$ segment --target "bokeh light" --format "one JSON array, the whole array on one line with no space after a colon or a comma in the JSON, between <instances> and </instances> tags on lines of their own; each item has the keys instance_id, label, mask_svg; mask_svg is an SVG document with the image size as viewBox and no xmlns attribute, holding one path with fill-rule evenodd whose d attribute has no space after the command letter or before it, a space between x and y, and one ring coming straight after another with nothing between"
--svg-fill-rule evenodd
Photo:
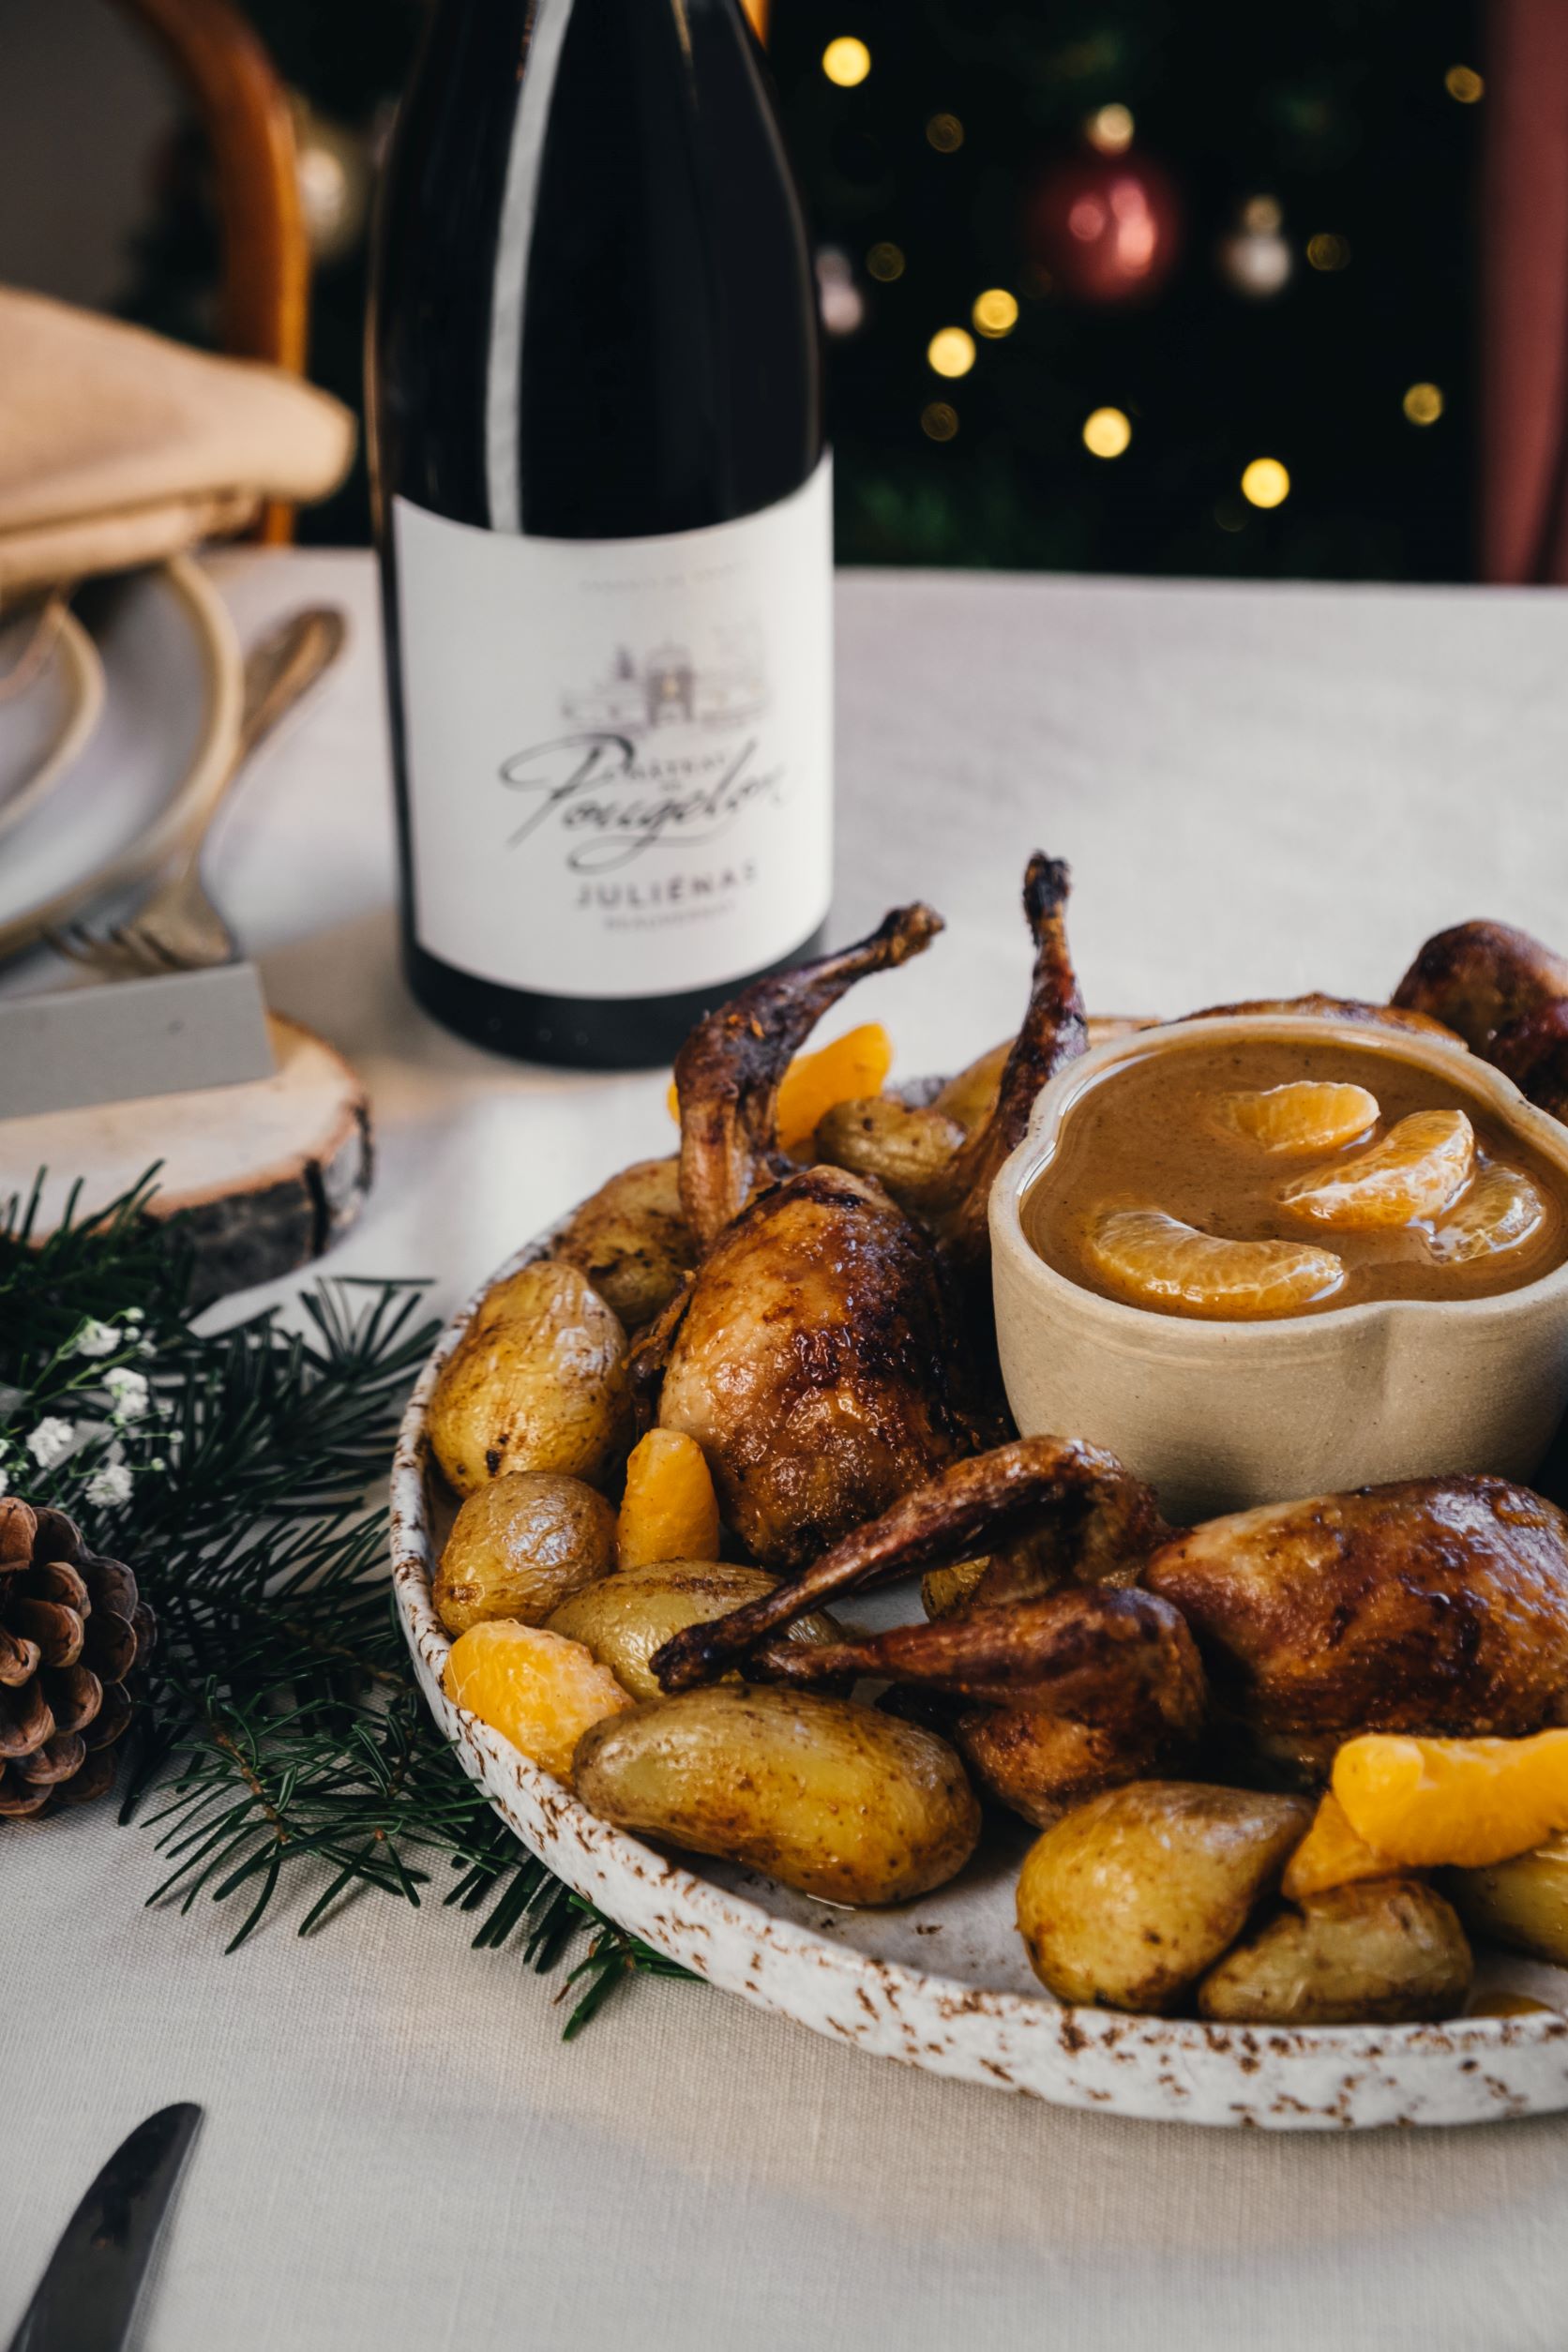
<instances>
[{"instance_id":1,"label":"bokeh light","mask_svg":"<svg viewBox=\"0 0 1568 2352\"><path fill-rule=\"evenodd\" d=\"M923 430L930 439L940 442L949 441L957 435L959 422L957 411L948 402L937 401L928 404L922 412L920 422Z\"/></svg>"},{"instance_id":2,"label":"bokeh light","mask_svg":"<svg viewBox=\"0 0 1568 2352\"><path fill-rule=\"evenodd\" d=\"M930 145L939 152L945 154L957 152L963 144L965 133L962 122L954 113L942 112L931 115L926 126L926 136Z\"/></svg>"},{"instance_id":3,"label":"bokeh light","mask_svg":"<svg viewBox=\"0 0 1568 2352\"><path fill-rule=\"evenodd\" d=\"M1306 256L1311 268L1320 272L1331 273L1342 270L1349 264L1350 248L1348 238L1334 233L1318 233L1309 238L1306 249Z\"/></svg>"},{"instance_id":4,"label":"bokeh light","mask_svg":"<svg viewBox=\"0 0 1568 2352\"><path fill-rule=\"evenodd\" d=\"M1444 86L1451 98L1462 104L1474 104L1484 97L1485 84L1483 76L1468 65L1456 64L1449 68L1444 77Z\"/></svg>"},{"instance_id":5,"label":"bokeh light","mask_svg":"<svg viewBox=\"0 0 1568 2352\"><path fill-rule=\"evenodd\" d=\"M973 339L964 328L950 325L940 330L929 340L927 354L928 364L935 372L946 378L957 378L967 374L974 365L976 351Z\"/></svg>"},{"instance_id":6,"label":"bokeh light","mask_svg":"<svg viewBox=\"0 0 1568 2352\"><path fill-rule=\"evenodd\" d=\"M1090 116L1085 126L1085 133L1091 144L1100 153L1111 155L1123 153L1131 144L1136 128L1133 115L1124 104L1111 103L1101 107Z\"/></svg>"},{"instance_id":7,"label":"bokeh light","mask_svg":"<svg viewBox=\"0 0 1568 2352\"><path fill-rule=\"evenodd\" d=\"M1118 408L1108 406L1096 409L1084 421L1081 435L1084 446L1098 459L1108 460L1120 457L1128 447L1132 435L1131 423L1126 415Z\"/></svg>"},{"instance_id":8,"label":"bokeh light","mask_svg":"<svg viewBox=\"0 0 1568 2352\"><path fill-rule=\"evenodd\" d=\"M1410 385L1404 394L1402 403L1404 415L1411 423L1420 426L1429 426L1440 418L1444 410L1444 398L1440 386L1428 382L1418 382Z\"/></svg>"},{"instance_id":9,"label":"bokeh light","mask_svg":"<svg viewBox=\"0 0 1568 2352\"><path fill-rule=\"evenodd\" d=\"M1244 496L1252 505L1264 509L1272 509L1281 505L1289 494L1291 485L1289 474L1284 464L1274 458L1261 457L1249 461L1241 477L1241 489Z\"/></svg>"},{"instance_id":10,"label":"bokeh light","mask_svg":"<svg viewBox=\"0 0 1568 2352\"><path fill-rule=\"evenodd\" d=\"M903 275L906 265L906 258L901 249L892 241L882 241L870 248L867 256L867 268L869 275L880 282L893 282Z\"/></svg>"},{"instance_id":11,"label":"bokeh light","mask_svg":"<svg viewBox=\"0 0 1568 2352\"><path fill-rule=\"evenodd\" d=\"M822 53L822 69L830 81L841 87L853 87L864 82L871 70L871 54L866 43L856 37L843 36L831 40Z\"/></svg>"},{"instance_id":12,"label":"bokeh light","mask_svg":"<svg viewBox=\"0 0 1568 2352\"><path fill-rule=\"evenodd\" d=\"M1005 289L992 288L985 291L975 299L972 313L973 324L980 334L993 340L1009 335L1017 324L1020 308L1015 296Z\"/></svg>"}]
</instances>

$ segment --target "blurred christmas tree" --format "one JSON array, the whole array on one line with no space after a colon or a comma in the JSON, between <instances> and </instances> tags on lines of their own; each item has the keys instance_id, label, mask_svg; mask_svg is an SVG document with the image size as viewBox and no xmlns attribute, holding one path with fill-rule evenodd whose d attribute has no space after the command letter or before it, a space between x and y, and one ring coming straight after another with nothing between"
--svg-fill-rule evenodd
<instances>
[{"instance_id":1,"label":"blurred christmas tree","mask_svg":"<svg viewBox=\"0 0 1568 2352\"><path fill-rule=\"evenodd\" d=\"M1471 571L1473 269L1471 204L1483 99L1474 0L1319 0L1184 9L1164 0L775 0L771 53L788 133L819 242L842 560L1199 574L1454 579ZM417 32L425 0L249 0L250 12L299 98L306 182L320 247L312 367L322 381L357 400L369 163ZM190 333L212 270L189 172L173 173L159 227L144 250L137 313ZM308 520L313 537L363 535L363 484Z\"/></svg>"}]
</instances>

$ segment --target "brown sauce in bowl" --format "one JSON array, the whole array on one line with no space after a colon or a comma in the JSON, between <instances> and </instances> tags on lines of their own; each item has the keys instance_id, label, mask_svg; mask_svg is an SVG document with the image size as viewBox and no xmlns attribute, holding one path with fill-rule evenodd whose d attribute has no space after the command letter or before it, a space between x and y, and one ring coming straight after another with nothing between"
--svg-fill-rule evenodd
<instances>
[{"instance_id":1,"label":"brown sauce in bowl","mask_svg":"<svg viewBox=\"0 0 1568 2352\"><path fill-rule=\"evenodd\" d=\"M1568 1258L1568 1188L1562 1171L1516 1136L1465 1082L1465 1060L1456 1050L1452 1076L1382 1051L1340 1044L1255 1038L1152 1048L1108 1070L1065 1112L1050 1157L1022 1200L1023 1231L1043 1260L1083 1289L1156 1312L1214 1319L1259 1319L1328 1311L1380 1299L1461 1299L1497 1295L1532 1283ZM1358 1124L1354 1097L1337 1096L1339 1139L1327 1148L1313 1140L1323 1098L1289 1097L1289 1108L1304 1105L1304 1132L1277 1148L1277 1090L1308 1082L1365 1090L1377 1115ZM1271 1244L1241 1255L1212 1244Z\"/></svg>"}]
</instances>

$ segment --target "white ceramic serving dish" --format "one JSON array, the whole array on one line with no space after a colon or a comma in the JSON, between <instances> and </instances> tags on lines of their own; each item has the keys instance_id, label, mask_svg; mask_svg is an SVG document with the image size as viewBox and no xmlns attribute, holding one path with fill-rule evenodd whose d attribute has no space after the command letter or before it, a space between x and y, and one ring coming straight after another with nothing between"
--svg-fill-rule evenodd
<instances>
[{"instance_id":1,"label":"white ceramic serving dish","mask_svg":"<svg viewBox=\"0 0 1568 2352\"><path fill-rule=\"evenodd\" d=\"M916 1904L859 1912L812 1902L755 1875L701 1858L676 1859L604 1822L497 1734L445 1697L440 1680L449 1646L430 1591L445 1512L431 1479L426 1415L434 1382L490 1283L446 1326L415 1390L400 1433L391 1480L392 1567L398 1608L423 1692L465 1770L526 1847L567 1884L655 1948L721 1987L852 2047L978 2085L1138 2118L1291 2131L1484 2122L1568 2108L1568 2014L1554 2012L1397 2028L1257 2028L1127 2014L1058 2004L1032 1977L1014 1922L1014 1885L1032 1831L988 1828L979 1854L957 1878ZM1501 1988L1568 2008L1568 1973L1515 1957L1483 1955L1477 1998ZM491 1279L501 1280L549 1249L550 1233L521 1248ZM913 1612L912 1594L893 1595L891 1614ZM855 1609L872 1621L878 1595Z\"/></svg>"},{"instance_id":2,"label":"white ceramic serving dish","mask_svg":"<svg viewBox=\"0 0 1568 2352\"><path fill-rule=\"evenodd\" d=\"M1024 1236L1022 1198L1049 1162L1063 1121L1089 1088L1124 1063L1200 1041L1220 1046L1254 1038L1318 1045L1334 1041L1455 1077L1457 1096L1471 1095L1568 1180L1568 1129L1533 1107L1500 1072L1437 1036L1313 1018L1252 1015L1184 1022L1111 1041L1072 1064L1041 1092L1025 1140L1001 1170L989 1204L998 1346L1010 1408L1022 1434L1070 1433L1105 1446L1157 1490L1168 1517L1180 1520L1393 1479L1478 1470L1528 1479L1541 1462L1568 1402L1568 1262L1526 1287L1485 1299L1380 1301L1271 1321L1212 1322L1154 1313L1090 1292L1044 1262Z\"/></svg>"}]
</instances>

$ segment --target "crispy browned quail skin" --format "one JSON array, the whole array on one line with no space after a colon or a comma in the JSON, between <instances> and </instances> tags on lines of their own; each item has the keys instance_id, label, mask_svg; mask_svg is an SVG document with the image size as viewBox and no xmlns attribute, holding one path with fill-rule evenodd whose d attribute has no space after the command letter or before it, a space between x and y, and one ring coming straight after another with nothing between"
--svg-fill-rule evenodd
<instances>
[{"instance_id":1,"label":"crispy browned quail skin","mask_svg":"<svg viewBox=\"0 0 1568 2352\"><path fill-rule=\"evenodd\" d=\"M960 1272L972 1272L988 1263L988 1199L996 1174L1024 1137L1034 1101L1050 1078L1087 1050L1085 1008L1065 938L1065 909L1071 887L1068 864L1036 852L1028 863L1023 888L1023 906L1035 948L1030 1000L1023 1022L1007 1053L993 1110L956 1153L941 1209L932 1221L948 1254Z\"/></svg>"},{"instance_id":2,"label":"crispy browned quail skin","mask_svg":"<svg viewBox=\"0 0 1568 2352\"><path fill-rule=\"evenodd\" d=\"M1283 999L1257 999L1208 1006L1182 1018L1188 1019L1216 1018L1264 1014L1304 1016L1385 1027L1418 1033L1454 1038L1456 1033L1426 1013L1398 1006L1339 998L1319 992Z\"/></svg>"},{"instance_id":3,"label":"crispy browned quail skin","mask_svg":"<svg viewBox=\"0 0 1568 2352\"><path fill-rule=\"evenodd\" d=\"M790 1172L776 1149L776 1093L791 1061L822 1016L859 978L896 967L924 950L944 927L932 908L918 902L891 912L874 932L850 947L758 981L697 1024L680 1049L674 1071L681 1120L680 1188L685 1218L701 1250L707 1248L745 1208L760 1182Z\"/></svg>"},{"instance_id":4,"label":"crispy browned quail skin","mask_svg":"<svg viewBox=\"0 0 1568 2352\"><path fill-rule=\"evenodd\" d=\"M986 1550L992 1560L975 1597L1008 1601L1048 1592L1070 1574L1088 1583L1131 1581L1141 1560L1170 1534L1148 1488L1128 1474L1115 1457L1080 1440L1039 1437L1015 1440L955 1465L849 1533L788 1583L723 1619L685 1629L656 1652L651 1664L665 1690L673 1692L715 1679L768 1636L825 1596L856 1591Z\"/></svg>"},{"instance_id":5,"label":"crispy browned quail skin","mask_svg":"<svg viewBox=\"0 0 1568 2352\"><path fill-rule=\"evenodd\" d=\"M777 1085L815 1021L856 979L919 954L942 927L932 910L919 904L897 911L858 945L755 984L693 1031L675 1065L682 1117L682 1203L703 1255L695 1277L640 1344L631 1367L642 1412L696 1438L711 1466L725 1517L752 1558L772 1567L793 1568L972 1444L952 1386L958 1349L932 1246L876 1183L829 1168L792 1169L776 1148Z\"/></svg>"},{"instance_id":6,"label":"crispy browned quail skin","mask_svg":"<svg viewBox=\"0 0 1568 2352\"><path fill-rule=\"evenodd\" d=\"M1568 1121L1568 962L1523 930L1480 919L1454 927L1427 940L1395 992L1394 1003L1432 1014L1462 1035L1470 1048L1514 1080L1530 1100L1557 1118Z\"/></svg>"},{"instance_id":7,"label":"crispy browned quail skin","mask_svg":"<svg viewBox=\"0 0 1568 2352\"><path fill-rule=\"evenodd\" d=\"M964 1701L944 1726L987 1793L1042 1826L1101 1789L1162 1772L1189 1754L1204 1725L1207 1703L1205 1676L1192 1637L1177 1609L1142 1590L1077 1585L1034 1601L972 1609L938 1623L897 1626L881 1635L830 1645L837 1676L885 1678L898 1685L949 1694ZM795 1651L775 1643L765 1652L769 1676L810 1683L823 1679L813 1670L796 1671Z\"/></svg>"},{"instance_id":8,"label":"crispy browned quail skin","mask_svg":"<svg viewBox=\"0 0 1568 2352\"><path fill-rule=\"evenodd\" d=\"M1521 1736L1568 1720L1568 1520L1549 1502L1500 1478L1459 1476L1406 1482L1248 1511L1207 1522L1164 1545L1145 1566L1142 1584L1180 1608L1196 1638L1219 1705L1261 1755L1311 1779L1325 1777L1339 1741L1367 1730L1460 1736Z\"/></svg>"}]
</instances>

